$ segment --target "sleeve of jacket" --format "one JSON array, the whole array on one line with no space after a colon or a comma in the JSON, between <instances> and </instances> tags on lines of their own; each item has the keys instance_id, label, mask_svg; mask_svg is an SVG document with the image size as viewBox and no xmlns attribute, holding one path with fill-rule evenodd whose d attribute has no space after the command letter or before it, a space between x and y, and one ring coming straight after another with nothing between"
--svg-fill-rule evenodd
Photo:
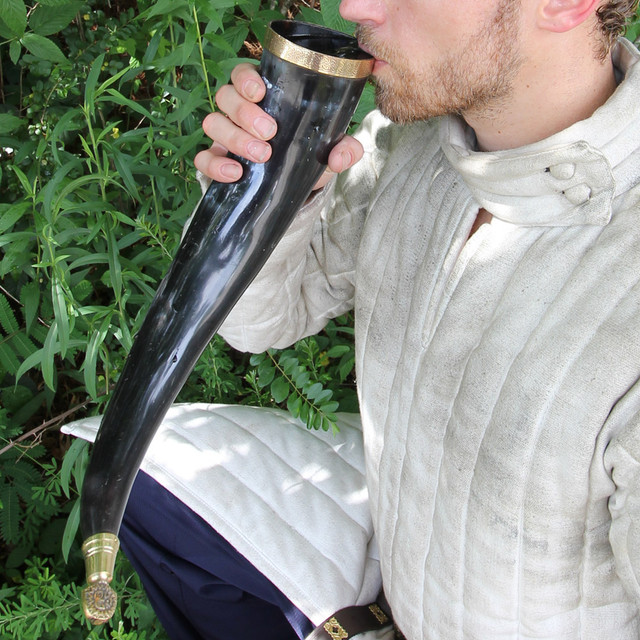
<instances>
[{"instance_id":1,"label":"sleeve of jacket","mask_svg":"<svg viewBox=\"0 0 640 640\"><path fill-rule=\"evenodd\" d=\"M260 273L225 320L219 333L233 346L242 351L261 352L268 348L283 348L306 336L316 333L323 328L328 320L350 310L353 305L357 256L363 226L374 186L385 158L388 122L378 114L374 113L366 118L357 136L365 147L365 157L351 169L335 179L303 207Z\"/></svg>"},{"instance_id":2,"label":"sleeve of jacket","mask_svg":"<svg viewBox=\"0 0 640 640\"><path fill-rule=\"evenodd\" d=\"M614 492L609 499L609 509L612 519L609 537L615 560L616 570L627 592L640 608L640 387L639 382L628 396L623 398L616 409L618 413L617 419L623 421L624 425L607 446L605 454L605 462L615 486Z\"/></svg>"}]
</instances>

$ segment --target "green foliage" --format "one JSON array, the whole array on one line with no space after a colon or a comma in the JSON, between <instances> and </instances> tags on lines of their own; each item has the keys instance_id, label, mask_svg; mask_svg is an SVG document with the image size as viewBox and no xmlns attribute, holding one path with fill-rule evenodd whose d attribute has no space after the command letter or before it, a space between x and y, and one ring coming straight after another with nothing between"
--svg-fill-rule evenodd
<instances>
[{"instance_id":1,"label":"green foliage","mask_svg":"<svg viewBox=\"0 0 640 640\"><path fill-rule=\"evenodd\" d=\"M123 640L166 640L165 633L155 620L155 616L146 600L137 576L125 562L120 562L112 583L122 597L108 631L107 626L91 629L78 605L80 596L79 587L68 579L68 575L57 576L49 561L40 558L26 560L23 582L20 587L5 587L0 590L0 640L20 638L26 640L54 640L58 638L96 640L103 638Z\"/></svg>"},{"instance_id":2,"label":"green foliage","mask_svg":"<svg viewBox=\"0 0 640 640\"><path fill-rule=\"evenodd\" d=\"M355 358L353 342L353 330L346 318L340 318L336 321L330 322L323 334L306 338L296 343L293 348L282 351L271 350L251 357L251 363L255 368L255 378L257 389L268 389L270 398L276 403L285 406L293 416L299 418L310 428L337 431L335 411L357 411L357 398L352 374Z\"/></svg>"},{"instance_id":3,"label":"green foliage","mask_svg":"<svg viewBox=\"0 0 640 640\"><path fill-rule=\"evenodd\" d=\"M0 638L115 638L130 640L165 638L136 576L122 554L118 555L115 580L121 606L111 623L91 630L82 618L77 590L85 581L78 536L79 499L90 446L59 434L58 427L69 419L102 412L156 289L177 248L184 222L200 197L192 163L195 153L207 144L200 121L213 107L213 95L239 61L257 57L268 20L297 12L299 4L247 0L0 0L0 564ZM203 354L178 400L231 402L288 407L311 427L333 430L335 409L356 410L350 319L339 319L320 336L302 342L286 352L264 354L252 362L216 337ZM350 30L337 14L337 1L326 1L321 12L304 6L306 19ZM370 93L358 119L372 106ZM266 384L268 365L274 369L273 380Z\"/></svg>"},{"instance_id":4,"label":"green foliage","mask_svg":"<svg viewBox=\"0 0 640 640\"><path fill-rule=\"evenodd\" d=\"M627 27L625 36L633 42L637 43L640 39L640 6L636 12L635 19L630 22Z\"/></svg>"}]
</instances>

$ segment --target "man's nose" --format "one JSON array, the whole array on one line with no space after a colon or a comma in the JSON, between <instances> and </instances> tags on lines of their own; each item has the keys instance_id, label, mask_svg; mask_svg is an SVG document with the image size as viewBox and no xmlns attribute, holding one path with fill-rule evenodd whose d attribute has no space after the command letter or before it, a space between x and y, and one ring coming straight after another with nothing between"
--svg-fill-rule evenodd
<instances>
[{"instance_id":1,"label":"man's nose","mask_svg":"<svg viewBox=\"0 0 640 640\"><path fill-rule=\"evenodd\" d=\"M346 20L369 26L377 26L383 23L385 18L386 12L383 0L342 0L339 10L342 17Z\"/></svg>"}]
</instances>

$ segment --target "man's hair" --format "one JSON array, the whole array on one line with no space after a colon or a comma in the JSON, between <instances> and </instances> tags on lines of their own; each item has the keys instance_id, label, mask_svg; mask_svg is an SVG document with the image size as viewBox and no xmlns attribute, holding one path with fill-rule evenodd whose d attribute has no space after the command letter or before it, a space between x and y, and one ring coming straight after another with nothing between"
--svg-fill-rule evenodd
<instances>
[{"instance_id":1,"label":"man's hair","mask_svg":"<svg viewBox=\"0 0 640 640\"><path fill-rule=\"evenodd\" d=\"M637 9L639 0L608 0L599 7L596 12L598 20L598 27L602 43L602 48L603 58L607 55L618 36L622 35L627 23L633 16Z\"/></svg>"}]
</instances>

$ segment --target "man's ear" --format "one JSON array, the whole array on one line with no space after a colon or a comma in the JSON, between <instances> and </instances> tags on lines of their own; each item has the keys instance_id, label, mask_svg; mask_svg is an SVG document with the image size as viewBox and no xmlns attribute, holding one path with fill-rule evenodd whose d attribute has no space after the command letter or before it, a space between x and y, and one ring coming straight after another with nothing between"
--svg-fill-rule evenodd
<instances>
[{"instance_id":1,"label":"man's ear","mask_svg":"<svg viewBox=\"0 0 640 640\"><path fill-rule=\"evenodd\" d=\"M568 31L581 24L593 14L601 3L601 0L541 0L538 9L538 26L543 29L554 32L559 33Z\"/></svg>"}]
</instances>

